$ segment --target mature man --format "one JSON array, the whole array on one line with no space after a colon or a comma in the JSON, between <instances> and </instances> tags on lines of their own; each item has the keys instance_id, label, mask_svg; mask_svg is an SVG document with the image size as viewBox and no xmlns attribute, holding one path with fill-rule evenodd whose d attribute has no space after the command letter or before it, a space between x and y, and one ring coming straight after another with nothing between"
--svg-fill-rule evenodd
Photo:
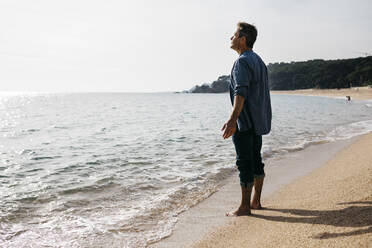
<instances>
[{"instance_id":1,"label":"mature man","mask_svg":"<svg viewBox=\"0 0 372 248\"><path fill-rule=\"evenodd\" d=\"M237 24L237 30L231 38L231 48L239 54L239 58L235 62L232 69L230 77L230 96L233 110L229 119L222 127L223 137L225 139L231 136L236 150L236 164L238 168L242 195L241 206L235 211L226 215L238 216L251 214L251 209L261 209L260 199L265 175L261 155L262 135L270 133L272 115L267 70L266 66L262 60L252 49L257 36L257 29L251 24L241 22ZM251 203L251 193L254 185L254 195Z\"/></svg>"}]
</instances>

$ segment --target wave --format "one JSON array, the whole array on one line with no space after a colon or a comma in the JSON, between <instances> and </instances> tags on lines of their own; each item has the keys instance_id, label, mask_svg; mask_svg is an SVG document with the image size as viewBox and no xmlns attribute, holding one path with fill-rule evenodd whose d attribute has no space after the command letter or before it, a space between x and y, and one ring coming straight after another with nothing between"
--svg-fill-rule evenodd
<instances>
[{"instance_id":1,"label":"wave","mask_svg":"<svg viewBox=\"0 0 372 248\"><path fill-rule=\"evenodd\" d=\"M207 172L201 175L197 175L184 181L177 187L168 188L165 192L153 195L145 200L141 200L139 211L118 225L112 226L108 231L120 237L127 236L124 240L119 238L115 241L126 247L145 247L170 235L178 219L178 215L205 199L218 190L223 184L223 180L229 177L237 169L229 167L216 169L211 173ZM140 188L138 184L137 190L142 190L145 188ZM149 185L144 185L146 190ZM153 189L151 185L150 190Z\"/></svg>"},{"instance_id":2,"label":"wave","mask_svg":"<svg viewBox=\"0 0 372 248\"><path fill-rule=\"evenodd\" d=\"M34 157L30 159L32 160L40 160L51 159L60 158L63 156L37 156L39 157Z\"/></svg>"},{"instance_id":3,"label":"wave","mask_svg":"<svg viewBox=\"0 0 372 248\"><path fill-rule=\"evenodd\" d=\"M120 184L111 181L111 180L107 182L107 183L99 185L100 184L94 184L86 186L79 187L62 190L63 191L57 192L61 195L69 195L79 193L98 193L103 191L109 188L120 186Z\"/></svg>"},{"instance_id":4,"label":"wave","mask_svg":"<svg viewBox=\"0 0 372 248\"><path fill-rule=\"evenodd\" d=\"M322 144L336 141L349 139L357 136L372 132L372 120L367 120L351 123L337 127L330 132L321 137L318 136L314 138L305 139L299 143L291 146L286 146L274 149L267 148L262 151L264 159L272 158L283 155L287 153L295 152L303 150L310 146Z\"/></svg>"},{"instance_id":5,"label":"wave","mask_svg":"<svg viewBox=\"0 0 372 248\"><path fill-rule=\"evenodd\" d=\"M348 124L349 125L340 126L336 128L328 134L327 138L329 141L342 140L351 138L356 136L361 135L368 133L372 131L372 120L364 120L366 121L361 121Z\"/></svg>"}]
</instances>

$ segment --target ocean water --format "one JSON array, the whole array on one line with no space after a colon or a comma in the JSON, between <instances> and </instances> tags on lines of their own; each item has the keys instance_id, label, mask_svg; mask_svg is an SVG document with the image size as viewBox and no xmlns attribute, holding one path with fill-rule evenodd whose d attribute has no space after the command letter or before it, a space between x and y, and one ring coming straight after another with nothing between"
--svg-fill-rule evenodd
<instances>
[{"instance_id":1,"label":"ocean water","mask_svg":"<svg viewBox=\"0 0 372 248\"><path fill-rule=\"evenodd\" d=\"M179 94L167 93L145 94L107 93L21 93L7 94L1 93L0 101L0 247L144 247L170 234L179 214L207 197L221 186L221 181L235 171L235 154L231 139L224 140L220 129L232 110L228 94ZM349 138L372 130L372 109L371 102L306 96L272 95L273 119L272 132L264 137L263 154L264 160L306 148L309 145Z\"/></svg>"}]
</instances>

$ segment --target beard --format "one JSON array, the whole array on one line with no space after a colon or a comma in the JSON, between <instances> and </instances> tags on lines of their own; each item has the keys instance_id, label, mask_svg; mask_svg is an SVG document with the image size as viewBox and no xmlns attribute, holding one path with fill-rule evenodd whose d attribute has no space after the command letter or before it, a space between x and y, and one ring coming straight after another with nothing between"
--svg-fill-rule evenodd
<instances>
[{"instance_id":1,"label":"beard","mask_svg":"<svg viewBox=\"0 0 372 248\"><path fill-rule=\"evenodd\" d=\"M231 43L230 46L231 49L236 50L237 46L236 44Z\"/></svg>"}]
</instances>

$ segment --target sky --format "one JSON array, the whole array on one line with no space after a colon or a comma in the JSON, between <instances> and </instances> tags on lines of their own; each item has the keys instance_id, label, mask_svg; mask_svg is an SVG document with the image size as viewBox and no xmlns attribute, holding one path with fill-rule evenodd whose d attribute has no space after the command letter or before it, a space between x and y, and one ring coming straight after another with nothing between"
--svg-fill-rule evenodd
<instances>
[{"instance_id":1,"label":"sky","mask_svg":"<svg viewBox=\"0 0 372 248\"><path fill-rule=\"evenodd\" d=\"M0 91L105 92L155 92L187 90L198 84L211 83L220 76L229 74L234 61L239 55L230 48L230 38L236 29L237 22L243 21L257 25L258 36L254 49L266 63L301 61L313 59L338 59L359 57L372 53L372 0L280 0L159 0L155 1L145 0L128 1L124 0L66 0L62 1L50 0L0 0Z\"/></svg>"}]
</instances>

